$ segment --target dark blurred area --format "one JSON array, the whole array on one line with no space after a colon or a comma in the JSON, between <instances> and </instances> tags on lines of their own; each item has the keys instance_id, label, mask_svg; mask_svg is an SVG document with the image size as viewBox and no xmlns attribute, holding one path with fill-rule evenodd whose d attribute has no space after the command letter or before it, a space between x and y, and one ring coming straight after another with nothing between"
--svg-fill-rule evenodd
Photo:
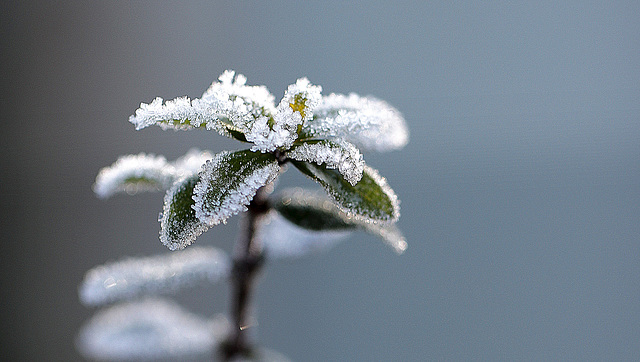
<instances>
[{"instance_id":1,"label":"dark blurred area","mask_svg":"<svg viewBox=\"0 0 640 362\"><path fill-rule=\"evenodd\" d=\"M388 179L402 201L400 225L410 246L400 257L373 237L360 233L325 254L268 266L256 295L257 337L261 344L298 361L346 360L637 360L640 355L640 50L640 2L614 1L436 3L417 1L351 3L338 1L304 2L161 2L7 1L0 4L1 58L2 68L0 193L2 212L0 358L8 361L79 360L73 341L80 326L96 311L80 305L76 289L88 268L124 256L154 255L167 251L158 240L161 193L98 200L90 189L98 171L126 153L151 152L175 159L194 146L216 152L243 146L211 132L164 132L157 127L138 131L126 121L139 105L156 97L198 96L227 68L246 75L250 84L265 84L279 100L287 86L303 75L323 87L325 94L355 92L383 98L403 112L411 132L411 143L402 151L383 154L367 153L364 159ZM226 311L226 285L187 289L175 297L189 310L207 315ZM227 225L214 228L197 241L230 250L235 237L237 217ZM291 170L283 176L281 186L314 185Z\"/></svg>"}]
</instances>

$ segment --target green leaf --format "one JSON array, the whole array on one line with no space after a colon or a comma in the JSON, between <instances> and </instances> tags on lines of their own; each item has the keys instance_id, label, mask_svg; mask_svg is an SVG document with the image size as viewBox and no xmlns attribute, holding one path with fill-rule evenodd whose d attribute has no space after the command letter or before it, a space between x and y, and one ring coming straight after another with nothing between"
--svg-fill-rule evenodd
<instances>
[{"instance_id":1,"label":"green leaf","mask_svg":"<svg viewBox=\"0 0 640 362\"><path fill-rule=\"evenodd\" d=\"M204 165L199 175L200 179L194 190L195 209L197 218L208 225L213 226L226 221L229 217L246 210L246 206L250 203L259 188L273 181L278 175L280 167L274 155L267 153L258 153L247 150L233 152L223 152L218 154Z\"/></svg>"},{"instance_id":2,"label":"green leaf","mask_svg":"<svg viewBox=\"0 0 640 362\"><path fill-rule=\"evenodd\" d=\"M200 221L196 216L194 208L193 192L195 187L199 180L199 176L196 175L178 180L167 192L165 196L163 210L160 219L161 226L160 237L161 242L171 250L175 250L182 249L194 242L196 238L207 230L208 226Z\"/></svg>"},{"instance_id":3,"label":"green leaf","mask_svg":"<svg viewBox=\"0 0 640 362\"><path fill-rule=\"evenodd\" d=\"M398 221L399 213L399 202L394 192L387 184L386 180L374 169L365 165L362 178L355 186L346 181L339 171L334 169L328 169L324 166L306 162L292 161L295 167L308 176L321 184L335 201L340 209L350 217L367 222L381 222L385 223Z\"/></svg>"},{"instance_id":4,"label":"green leaf","mask_svg":"<svg viewBox=\"0 0 640 362\"><path fill-rule=\"evenodd\" d=\"M274 204L274 208L288 221L302 228L315 232L338 231L346 231L360 229L383 239L386 244L391 247L398 253L404 252L407 247L406 240L395 224L383 224L367 222L357 218L350 218L343 212L327 196L310 191L297 188L284 190Z\"/></svg>"}]
</instances>

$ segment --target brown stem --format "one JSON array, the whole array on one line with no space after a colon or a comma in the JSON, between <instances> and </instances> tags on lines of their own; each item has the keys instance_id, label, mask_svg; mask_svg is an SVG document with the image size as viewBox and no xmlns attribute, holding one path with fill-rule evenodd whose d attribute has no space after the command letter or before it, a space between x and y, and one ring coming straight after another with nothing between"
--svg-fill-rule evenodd
<instances>
[{"instance_id":1,"label":"brown stem","mask_svg":"<svg viewBox=\"0 0 640 362\"><path fill-rule=\"evenodd\" d=\"M248 207L246 218L241 226L241 236L237 241L235 247L234 263L232 271L232 330L221 350L223 359L228 360L238 356L248 356L251 352L251 345L248 339L248 333L252 323L249 308L250 300L254 282L263 260L262 246L254 237L260 220L270 209L267 198L268 194L265 187L261 187L256 194Z\"/></svg>"}]
</instances>

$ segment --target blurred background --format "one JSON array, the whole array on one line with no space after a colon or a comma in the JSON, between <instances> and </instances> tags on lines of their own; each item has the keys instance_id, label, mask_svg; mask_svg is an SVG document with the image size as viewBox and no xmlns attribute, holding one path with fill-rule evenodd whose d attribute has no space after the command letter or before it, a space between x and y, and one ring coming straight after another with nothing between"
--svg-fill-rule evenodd
<instances>
[{"instance_id":1,"label":"blurred background","mask_svg":"<svg viewBox=\"0 0 640 362\"><path fill-rule=\"evenodd\" d=\"M98 171L126 153L151 152L175 159L194 146L216 152L244 147L212 132L164 132L155 126L138 132L127 120L141 102L186 95L197 98L226 68L246 74L249 84L266 85L279 100L287 86L303 75L328 92L371 94L387 101L403 112L411 132L410 143L404 150L385 154L365 153L365 160L384 175L402 200L400 225L410 246L400 257L374 237L360 232L325 254L268 265L256 290L257 337L261 344L298 361L539 360L637 360L640 356L640 38L640 1L435 2L411 1L208 2L164 2L6 1L0 5L2 153L0 175L2 225L0 353L5 361L80 360L73 343L78 329L95 311L78 303L77 287L89 267L125 256L157 255L166 251L157 238L163 194L155 193L98 200L90 189ZM194 313L209 315L227 311L227 285L182 290L176 298ZM204 234L197 243L232 249L238 217ZM292 169L282 177L280 186L314 185Z\"/></svg>"}]
</instances>

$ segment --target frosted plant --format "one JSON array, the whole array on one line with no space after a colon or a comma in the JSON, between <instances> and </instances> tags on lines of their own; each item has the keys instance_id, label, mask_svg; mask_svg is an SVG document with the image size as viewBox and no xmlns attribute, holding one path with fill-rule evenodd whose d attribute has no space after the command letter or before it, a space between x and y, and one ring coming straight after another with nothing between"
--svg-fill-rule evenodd
<instances>
[{"instance_id":1,"label":"frosted plant","mask_svg":"<svg viewBox=\"0 0 640 362\"><path fill-rule=\"evenodd\" d=\"M367 96L331 94L323 97L321 87L302 77L289 86L279 102L264 86L248 86L245 76L227 70L198 98L181 97L165 101L158 97L148 104L142 103L129 120L138 130L151 126L177 130L211 130L250 145L244 150L213 153L194 149L171 163L161 156L145 154L122 156L112 165L100 170L93 189L101 199L123 192L165 191L164 203L160 217L160 240L173 254L142 258L130 258L96 267L88 272L79 290L81 302L95 306L176 290L183 286L229 278L232 286L232 310L229 321L223 318L208 319L189 314L170 302L146 299L140 302L117 304L98 314L83 328L78 339L78 347L87 357L101 359L178 359L216 349L220 358L227 360L269 358L283 358L278 354L254 346L247 335L253 317L247 311L254 277L264 261L303 256L313 252L327 250L354 231L361 230L378 236L396 252L402 253L408 245L395 224L399 217L399 200L385 179L365 163L361 150L388 151L402 148L408 141L408 130L400 112L382 100ZM241 235L235 244L233 262L220 250L208 247L189 247L202 233L242 212ZM319 184L325 192L289 188L271 197L276 180L287 168L291 165Z\"/></svg>"}]
</instances>

